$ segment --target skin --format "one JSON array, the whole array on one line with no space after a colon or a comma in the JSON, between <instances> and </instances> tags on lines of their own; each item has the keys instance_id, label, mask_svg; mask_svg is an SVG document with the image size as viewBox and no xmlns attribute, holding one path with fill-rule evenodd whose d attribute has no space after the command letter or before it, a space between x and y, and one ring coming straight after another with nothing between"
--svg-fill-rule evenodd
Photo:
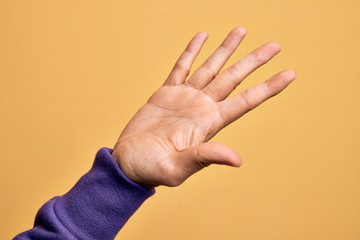
<instances>
[{"instance_id":1,"label":"skin","mask_svg":"<svg viewBox=\"0 0 360 240\"><path fill-rule=\"evenodd\" d=\"M241 166L241 158L234 150L223 144L209 141L213 137L223 128L260 104L285 89L297 76L293 70L284 70L274 75L264 82L231 97L227 97L251 72L267 62L281 50L279 44L275 42L270 42L256 49L242 59L220 73L220 71L247 33L244 28L238 27L233 29L222 43L208 59L187 79L192 65L208 37L207 33L201 32L194 36L178 60L165 82L137 112L124 129L114 147L113 156L126 176L132 180L152 189L158 185L178 186L194 173L212 164L220 164L237 167Z\"/></svg>"}]
</instances>

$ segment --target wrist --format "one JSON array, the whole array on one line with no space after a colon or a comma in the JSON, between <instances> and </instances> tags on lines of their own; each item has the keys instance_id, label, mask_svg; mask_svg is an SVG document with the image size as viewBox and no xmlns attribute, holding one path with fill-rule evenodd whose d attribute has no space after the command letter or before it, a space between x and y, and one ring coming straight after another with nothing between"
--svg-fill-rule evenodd
<instances>
[{"instance_id":1,"label":"wrist","mask_svg":"<svg viewBox=\"0 0 360 240\"><path fill-rule=\"evenodd\" d=\"M148 183L144 183L138 180L137 179L135 175L135 174L131 173L134 172L130 170L126 170L129 168L124 167L120 158L119 154L117 154L117 151L113 151L112 154L112 156L115 160L124 176L125 177L130 181L134 183L142 186L153 191L158 185Z\"/></svg>"}]
</instances>

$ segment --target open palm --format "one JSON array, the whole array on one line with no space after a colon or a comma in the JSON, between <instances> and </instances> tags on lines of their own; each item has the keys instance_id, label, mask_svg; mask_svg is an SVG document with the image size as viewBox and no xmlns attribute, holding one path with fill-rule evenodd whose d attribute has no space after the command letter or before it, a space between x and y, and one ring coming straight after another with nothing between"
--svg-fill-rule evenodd
<instances>
[{"instance_id":1,"label":"open palm","mask_svg":"<svg viewBox=\"0 0 360 240\"><path fill-rule=\"evenodd\" d=\"M234 28L224 41L214 53L186 80L195 59L208 36L205 32L198 33L190 42L182 55L181 55L163 86L154 93L143 107L133 117L121 134L114 148L113 155L125 175L134 181L149 187L154 187L159 185L176 186L182 183L192 174L213 163L234 166L241 166L241 158L234 150L222 144L208 141L223 128L263 102L283 90L296 76L292 70L287 70L280 72L261 84L228 98L228 96L244 78L257 68L264 64L280 51L280 46L273 41L260 47L227 69L219 73L226 62L246 35L244 28Z\"/></svg>"}]
</instances>

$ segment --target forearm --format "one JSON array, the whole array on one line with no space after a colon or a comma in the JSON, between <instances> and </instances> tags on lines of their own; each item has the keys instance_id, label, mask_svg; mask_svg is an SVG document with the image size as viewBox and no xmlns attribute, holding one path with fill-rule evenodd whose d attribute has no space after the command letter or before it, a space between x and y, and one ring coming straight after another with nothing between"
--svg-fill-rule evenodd
<instances>
[{"instance_id":1,"label":"forearm","mask_svg":"<svg viewBox=\"0 0 360 240\"><path fill-rule=\"evenodd\" d=\"M107 148L103 148L98 151L93 165L89 172L82 177L69 192L62 196L53 198L41 207L37 214L33 228L15 237L16 240L25 239L113 239L119 231L131 216L147 198L154 194L155 191L146 188L128 179L122 172L111 154L112 150Z\"/></svg>"}]
</instances>

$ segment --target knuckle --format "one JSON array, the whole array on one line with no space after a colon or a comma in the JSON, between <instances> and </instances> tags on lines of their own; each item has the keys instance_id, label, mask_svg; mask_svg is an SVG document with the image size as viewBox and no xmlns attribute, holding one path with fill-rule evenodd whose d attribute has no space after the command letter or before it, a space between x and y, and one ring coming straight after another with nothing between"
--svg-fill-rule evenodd
<instances>
[{"instance_id":1,"label":"knuckle","mask_svg":"<svg viewBox=\"0 0 360 240\"><path fill-rule=\"evenodd\" d=\"M233 42L233 41L232 37L228 37L220 46L220 48L221 48L228 52L231 51L236 48L236 46Z\"/></svg>"},{"instance_id":2,"label":"knuckle","mask_svg":"<svg viewBox=\"0 0 360 240\"><path fill-rule=\"evenodd\" d=\"M213 78L215 78L217 74L217 72L211 67L209 62L207 60L203 65L203 69L208 72L209 75Z\"/></svg>"},{"instance_id":3,"label":"knuckle","mask_svg":"<svg viewBox=\"0 0 360 240\"><path fill-rule=\"evenodd\" d=\"M240 77L238 72L235 66L233 66L231 67L226 70L230 79L232 85L232 89L234 89L238 86L241 81L241 77Z\"/></svg>"},{"instance_id":4,"label":"knuckle","mask_svg":"<svg viewBox=\"0 0 360 240\"><path fill-rule=\"evenodd\" d=\"M203 153L202 155L200 150L199 152L199 148L195 148L194 151L194 159L198 160L196 162L199 168L198 170L202 169L203 168L208 167L210 164L203 155Z\"/></svg>"},{"instance_id":5,"label":"knuckle","mask_svg":"<svg viewBox=\"0 0 360 240\"><path fill-rule=\"evenodd\" d=\"M228 68L227 71L233 82L236 83L236 81L238 77L237 70L236 71L235 66Z\"/></svg>"},{"instance_id":6,"label":"knuckle","mask_svg":"<svg viewBox=\"0 0 360 240\"><path fill-rule=\"evenodd\" d=\"M260 64L268 61L268 58L264 52L259 50L255 50L252 54L253 59L254 57L255 62L260 63Z\"/></svg>"},{"instance_id":7,"label":"knuckle","mask_svg":"<svg viewBox=\"0 0 360 240\"><path fill-rule=\"evenodd\" d=\"M185 65L182 61L177 61L175 64L174 68L176 71L180 71L185 73L187 76L190 72L190 69L187 67Z\"/></svg>"},{"instance_id":8,"label":"knuckle","mask_svg":"<svg viewBox=\"0 0 360 240\"><path fill-rule=\"evenodd\" d=\"M194 159L202 159L202 157L199 150L199 147L194 147L193 149L195 150L193 150L194 152L193 151Z\"/></svg>"},{"instance_id":9,"label":"knuckle","mask_svg":"<svg viewBox=\"0 0 360 240\"><path fill-rule=\"evenodd\" d=\"M197 162L199 163L198 164L200 168L200 169L210 166L210 163L208 162L206 162L202 160L201 160Z\"/></svg>"},{"instance_id":10,"label":"knuckle","mask_svg":"<svg viewBox=\"0 0 360 240\"><path fill-rule=\"evenodd\" d=\"M248 99L247 94L248 91L246 90L240 94L241 99L243 103L245 106L245 108L247 112L252 110L254 107L250 103Z\"/></svg>"},{"instance_id":11,"label":"knuckle","mask_svg":"<svg viewBox=\"0 0 360 240\"><path fill-rule=\"evenodd\" d=\"M174 68L178 70L184 70L185 68L184 63L183 65L182 61L177 61L175 64Z\"/></svg>"}]
</instances>

